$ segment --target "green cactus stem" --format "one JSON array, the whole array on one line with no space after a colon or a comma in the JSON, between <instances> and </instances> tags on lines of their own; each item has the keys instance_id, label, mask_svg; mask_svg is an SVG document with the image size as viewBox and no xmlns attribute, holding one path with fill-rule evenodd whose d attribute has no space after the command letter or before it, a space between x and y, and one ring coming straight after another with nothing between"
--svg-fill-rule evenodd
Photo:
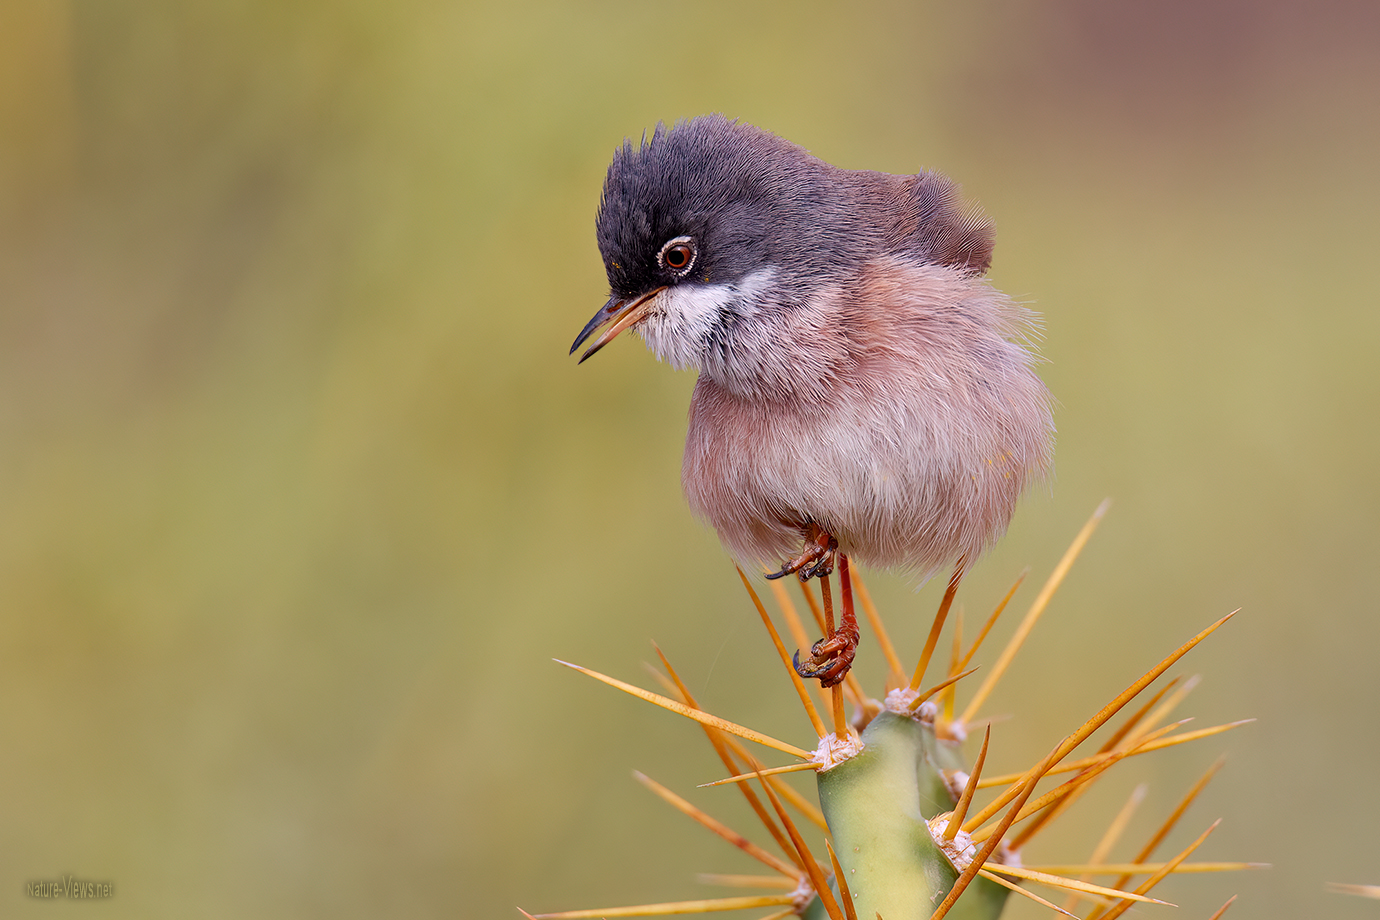
<instances>
[{"instance_id":1,"label":"green cactus stem","mask_svg":"<svg viewBox=\"0 0 1380 920\"><path fill-rule=\"evenodd\" d=\"M937 743L932 722L915 715L884 711L870 722L861 735L863 750L851 759L816 774L820 800L858 917L927 917L952 887L958 873L939 849L929 830L928 820L954 808L955 801L934 758ZM978 880L985 892L970 890L959 903L966 909L949 913L951 917L975 920L993 920L998 917L1009 891L984 879Z\"/></svg>"}]
</instances>

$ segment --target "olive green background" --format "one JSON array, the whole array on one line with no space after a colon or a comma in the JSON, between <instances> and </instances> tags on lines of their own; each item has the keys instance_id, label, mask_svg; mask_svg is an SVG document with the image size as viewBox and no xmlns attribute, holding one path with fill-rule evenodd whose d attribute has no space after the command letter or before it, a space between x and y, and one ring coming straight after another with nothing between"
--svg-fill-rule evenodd
<instances>
[{"instance_id":1,"label":"olive green background","mask_svg":"<svg viewBox=\"0 0 1380 920\"><path fill-rule=\"evenodd\" d=\"M810 734L724 554L679 497L679 454L691 376L658 365L631 335L577 369L567 346L607 294L592 231L599 186L613 146L661 121L717 110L769 128L841 166L952 175L997 221L995 282L1044 314L1043 374L1059 401L1057 479L1026 500L1008 537L973 573L961 597L972 621L1030 564L1017 613L1100 499L1113 509L995 700L992 769L1021 769L1162 655L1229 609L1244 611L1184 664L1206 679L1181 712L1203 725L1254 715L1260 721L1223 738L1126 765L1029 848L1027 860L1082 860L1135 781L1152 790L1130 833L1137 844L1220 751L1230 760L1168 847L1225 818L1200 858L1270 861L1268 873L1175 880L1148 915L1205 918L1235 891L1239 917L1374 917L1376 904L1324 892L1324 881L1380 883L1376 646L1380 252L1380 18L1373 3L966 3L790 4L167 2L8 0L0 9L0 914L24 917L517 917L514 904L534 911L705 896L695 871L755 872L754 865L653 799L628 777L639 767L750 833L752 824L730 791L693 789L722 773L696 728L553 664L560 657L643 683L654 637L711 709L803 745ZM940 587L869 574L908 658L915 655ZM64 875L115 882L113 900L78 904L27 899L24 883ZM880 656L865 638L859 673L875 687Z\"/></svg>"}]
</instances>

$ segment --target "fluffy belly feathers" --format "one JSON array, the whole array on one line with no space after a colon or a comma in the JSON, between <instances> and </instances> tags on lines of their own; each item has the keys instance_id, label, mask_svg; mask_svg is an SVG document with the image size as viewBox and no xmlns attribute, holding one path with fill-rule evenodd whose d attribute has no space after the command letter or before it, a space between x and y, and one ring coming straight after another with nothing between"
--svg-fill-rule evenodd
<instances>
[{"instance_id":1,"label":"fluffy belly feathers","mask_svg":"<svg viewBox=\"0 0 1380 920\"><path fill-rule=\"evenodd\" d=\"M742 563L775 566L799 550L802 528L813 521L838 539L841 550L865 565L902 569L923 578L964 555L972 562L1006 529L1018 497L1029 482L1048 471L1052 428L1045 389L1028 366L1028 354L1011 344L1018 360L996 363L986 371L1007 378L997 381L930 374L928 380L892 372L887 386L851 384L838 388L830 405L764 400L735 395L702 374L692 398L682 479L693 512L712 525L733 555Z\"/></svg>"}]
</instances>

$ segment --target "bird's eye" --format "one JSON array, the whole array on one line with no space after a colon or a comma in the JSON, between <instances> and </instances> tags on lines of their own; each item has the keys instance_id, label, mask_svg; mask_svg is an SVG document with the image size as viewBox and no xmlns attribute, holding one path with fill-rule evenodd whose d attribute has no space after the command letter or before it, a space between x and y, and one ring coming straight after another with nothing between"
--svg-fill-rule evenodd
<instances>
[{"instance_id":1,"label":"bird's eye","mask_svg":"<svg viewBox=\"0 0 1380 920\"><path fill-rule=\"evenodd\" d=\"M690 249L687 245L681 244L671 248L665 253L664 260L668 267L675 269L681 269L685 267L689 264L691 253Z\"/></svg>"},{"instance_id":2,"label":"bird's eye","mask_svg":"<svg viewBox=\"0 0 1380 920\"><path fill-rule=\"evenodd\" d=\"M664 246L659 254L659 260L662 266L677 274L684 274L689 270L695 259L696 252L692 240L688 237L678 237L671 240Z\"/></svg>"}]
</instances>

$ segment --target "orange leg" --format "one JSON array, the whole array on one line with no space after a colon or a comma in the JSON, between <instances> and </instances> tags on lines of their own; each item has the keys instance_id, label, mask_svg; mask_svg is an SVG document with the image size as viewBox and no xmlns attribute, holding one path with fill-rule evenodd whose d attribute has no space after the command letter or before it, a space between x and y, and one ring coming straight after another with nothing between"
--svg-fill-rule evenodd
<instances>
[{"instance_id":1,"label":"orange leg","mask_svg":"<svg viewBox=\"0 0 1380 920\"><path fill-rule=\"evenodd\" d=\"M854 660L860 636L854 606L849 561L847 555L837 554L843 599L843 611L839 628L812 646L810 657L802 663L797 652L794 663L797 671L802 677L819 679L822 687L832 687L842 682ZM826 606L826 626L831 628L833 618L825 574L822 578Z\"/></svg>"}]
</instances>

